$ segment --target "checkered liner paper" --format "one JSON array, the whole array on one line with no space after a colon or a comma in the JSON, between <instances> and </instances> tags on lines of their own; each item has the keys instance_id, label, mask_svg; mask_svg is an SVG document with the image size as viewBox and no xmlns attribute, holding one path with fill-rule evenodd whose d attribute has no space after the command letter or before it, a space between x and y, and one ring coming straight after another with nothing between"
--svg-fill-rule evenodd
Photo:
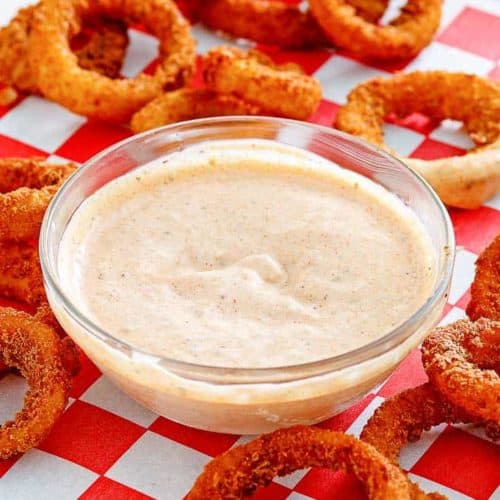
<instances>
[{"instance_id":1,"label":"checkered liner paper","mask_svg":"<svg viewBox=\"0 0 500 500\"><path fill-rule=\"evenodd\" d=\"M182 426L145 410L112 386L89 360L84 359L82 371L75 381L69 406L49 437L41 446L14 460L0 463L0 499L144 499L148 498L179 499L185 495L205 464L214 456L249 439L245 437L214 434ZM433 43L405 65L386 67L361 64L344 53L325 50L310 52L271 52L277 62L295 61L322 82L325 98L311 121L329 126L348 93L356 84L376 75L387 75L397 70L440 69L469 72L500 80L500 0L445 0L441 27ZM441 425L426 433L421 440L403 450L399 463L424 490L440 492L450 498L500 499L500 448L486 438L482 431L471 427ZM102 149L130 135L127 129L90 121L40 97L31 96L20 99L13 107L0 108L0 156L43 156L55 161L83 162ZM476 211L450 210L458 244L455 273L442 323L449 323L464 316L477 255L500 229L500 196ZM387 143L401 154L426 159L462 154L472 143L454 122L433 123L421 116L413 115L402 121L385 125ZM364 498L364 493L355 479L343 473L314 469L279 478L256 496L261 499ZM419 354L416 350L406 359L386 382L348 410L324 423L325 427L358 435L367 419L384 399L406 388L426 381ZM131 29L131 43L123 69L124 76L133 76L155 61L157 41L143 32ZM0 421L10 418L21 405L26 386L23 378L8 374L0 382ZM221 43L232 43L197 25L193 27L200 54ZM6 24L19 8L31 2L20 0L0 0L0 25Z\"/></svg>"}]
</instances>

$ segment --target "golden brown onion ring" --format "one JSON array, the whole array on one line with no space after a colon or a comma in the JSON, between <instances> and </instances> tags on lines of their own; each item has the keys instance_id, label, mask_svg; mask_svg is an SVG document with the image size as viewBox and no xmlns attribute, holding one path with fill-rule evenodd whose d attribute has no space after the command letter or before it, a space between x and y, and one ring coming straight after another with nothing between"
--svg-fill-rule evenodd
<instances>
[{"instance_id":1,"label":"golden brown onion ring","mask_svg":"<svg viewBox=\"0 0 500 500\"><path fill-rule=\"evenodd\" d=\"M150 102L143 108L133 115L131 122L131 128L134 133L138 133L165 125L192 119L216 116L235 115L255 115L260 113L258 108L241 100L234 96L219 94L213 91L204 89L191 89L185 88L166 93Z\"/></svg>"},{"instance_id":2,"label":"golden brown onion ring","mask_svg":"<svg viewBox=\"0 0 500 500\"><path fill-rule=\"evenodd\" d=\"M401 118L417 111L436 120L451 119L462 121L466 130L479 148L463 156L426 161L406 158L402 160L427 180L446 204L462 208L477 208L486 200L500 191L500 85L486 79L473 75L440 71L401 73L387 78L375 78L359 85L349 94L347 103L339 111L336 121L336 128L360 137L386 149L383 139L383 123L386 116L393 113Z\"/></svg>"},{"instance_id":3,"label":"golden brown onion ring","mask_svg":"<svg viewBox=\"0 0 500 500\"><path fill-rule=\"evenodd\" d=\"M61 184L77 167L73 164L59 165L51 164L39 159L28 159L8 158L0 160L0 241L27 241L37 238L45 211L49 203Z\"/></svg>"},{"instance_id":4,"label":"golden brown onion ring","mask_svg":"<svg viewBox=\"0 0 500 500\"><path fill-rule=\"evenodd\" d=\"M43 0L36 12L30 39L29 57L36 72L38 85L45 96L80 114L113 122L122 123L127 122L133 113L166 90L170 90L183 86L192 76L196 57L195 42L191 34L189 25L172 0ZM74 34L80 31L82 21L85 16L101 15L126 19L128 23L141 23L160 40L160 61L153 75L143 73L132 79L113 80L97 73L79 67L76 57L71 50L69 41Z\"/></svg>"},{"instance_id":5,"label":"golden brown onion ring","mask_svg":"<svg viewBox=\"0 0 500 500\"><path fill-rule=\"evenodd\" d=\"M42 442L64 410L68 400L71 378L65 364L65 352L66 346L52 329L26 313L9 308L0 308L0 361L9 367L18 369L27 381L29 388L24 401L24 407L15 417L15 419L0 426L0 459L7 459L27 451Z\"/></svg>"},{"instance_id":6,"label":"golden brown onion ring","mask_svg":"<svg viewBox=\"0 0 500 500\"><path fill-rule=\"evenodd\" d=\"M356 9L345 0L309 0L311 10L316 19L334 45L348 50L365 59L373 59L387 61L407 59L416 55L431 42L433 37L439 26L441 15L441 0L409 0L401 10L401 14L387 26L378 25L368 21L356 14Z\"/></svg>"},{"instance_id":7,"label":"golden brown onion ring","mask_svg":"<svg viewBox=\"0 0 500 500\"><path fill-rule=\"evenodd\" d=\"M17 99L17 91L35 94L39 93L38 85L28 60L29 38L34 12L38 5L34 5L20 10L7 26L0 29L0 81L11 86L2 90L2 105L9 105ZM95 17L84 21L83 29L86 39L81 41L81 33L71 41L80 45L73 50L78 59L78 63L81 67L99 72L111 78L118 78L128 43L127 27L122 21Z\"/></svg>"},{"instance_id":8,"label":"golden brown onion ring","mask_svg":"<svg viewBox=\"0 0 500 500\"><path fill-rule=\"evenodd\" d=\"M336 470L341 469L355 474L364 483L369 499L405 499L413 498L409 484L403 472L374 448L350 435L318 428L297 426L287 429L283 429L260 437L246 444L233 448L211 461L197 480L187 497L188 500L207 499L240 498L251 495L259 486L264 486L270 483L274 477L288 474L296 470L311 467L325 467Z\"/></svg>"},{"instance_id":9,"label":"golden brown onion ring","mask_svg":"<svg viewBox=\"0 0 500 500\"><path fill-rule=\"evenodd\" d=\"M225 47L218 47L209 51L204 58L204 77L207 87L222 94L231 94L257 106L268 114L287 117L301 120L306 119L318 108L322 95L321 86L317 80L296 70L288 65L282 66L274 64L266 55L257 51L243 51L237 48Z\"/></svg>"},{"instance_id":10,"label":"golden brown onion ring","mask_svg":"<svg viewBox=\"0 0 500 500\"><path fill-rule=\"evenodd\" d=\"M275 45L287 48L304 48L315 46L327 45L328 41L322 30L309 10L303 11L296 5L291 5L284 2L271 0L213 0L208 2L200 2L198 9L199 16L203 23L213 29L222 31L236 38L245 38L262 44ZM385 12L387 5L386 0L349 0L349 4L355 8L357 14L367 21L376 22Z\"/></svg>"},{"instance_id":11,"label":"golden brown onion ring","mask_svg":"<svg viewBox=\"0 0 500 500\"><path fill-rule=\"evenodd\" d=\"M435 329L425 340L422 345L422 360L427 374L435 389L444 396L447 400L472 417L500 425L500 379L498 373L500 366L500 322L482 318L474 322L462 320L447 326Z\"/></svg>"},{"instance_id":12,"label":"golden brown onion ring","mask_svg":"<svg viewBox=\"0 0 500 500\"><path fill-rule=\"evenodd\" d=\"M446 401L444 397L435 390L429 382L420 386L406 390L384 401L376 410L363 429L360 438L373 446L386 457L396 463L402 448L407 444L418 440L424 431L428 430L432 427L444 423L470 423L483 424L483 421L472 418L464 412Z\"/></svg>"},{"instance_id":13,"label":"golden brown onion ring","mask_svg":"<svg viewBox=\"0 0 500 500\"><path fill-rule=\"evenodd\" d=\"M490 244L481 254L476 262L476 272L474 280L471 287L471 299L467 307L466 311L471 320L476 320L482 317L497 321L500 321L500 234L498 234Z\"/></svg>"}]
</instances>

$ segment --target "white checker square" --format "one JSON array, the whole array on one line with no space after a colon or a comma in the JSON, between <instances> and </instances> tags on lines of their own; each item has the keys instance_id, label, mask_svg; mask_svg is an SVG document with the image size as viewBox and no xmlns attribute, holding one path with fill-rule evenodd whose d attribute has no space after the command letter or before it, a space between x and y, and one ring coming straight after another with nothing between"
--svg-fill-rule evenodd
<instances>
[{"instance_id":1,"label":"white checker square","mask_svg":"<svg viewBox=\"0 0 500 500\"><path fill-rule=\"evenodd\" d=\"M471 424L457 424L459 423L453 425L454 428L459 429L478 438L495 443L497 442L486 435L484 427Z\"/></svg>"},{"instance_id":2,"label":"white checker square","mask_svg":"<svg viewBox=\"0 0 500 500\"><path fill-rule=\"evenodd\" d=\"M237 46L254 47L255 45L253 42L247 41L240 43L235 42L235 40L231 38L222 36L200 24L192 25L192 32L197 44L197 54L204 54L213 48L222 45Z\"/></svg>"},{"instance_id":3,"label":"white checker square","mask_svg":"<svg viewBox=\"0 0 500 500\"><path fill-rule=\"evenodd\" d=\"M495 490L490 498L490 500L500 500L500 486L497 486L499 487Z\"/></svg>"},{"instance_id":4,"label":"white checker square","mask_svg":"<svg viewBox=\"0 0 500 500\"><path fill-rule=\"evenodd\" d=\"M461 250L457 252L455 262L455 267L452 279L448 301L451 304L455 304L467 290L474 279L475 271L475 263L478 256L466 250Z\"/></svg>"},{"instance_id":5,"label":"white checker square","mask_svg":"<svg viewBox=\"0 0 500 500\"><path fill-rule=\"evenodd\" d=\"M176 442L148 431L118 460L106 474L107 477L136 489L155 498L166 498L164 494L169 493L169 498L183 498L187 493L205 465L209 461L210 457Z\"/></svg>"},{"instance_id":6,"label":"white checker square","mask_svg":"<svg viewBox=\"0 0 500 500\"><path fill-rule=\"evenodd\" d=\"M443 120L439 127L434 130L429 136L431 139L464 149L469 149L475 145L463 127L463 124L454 120Z\"/></svg>"},{"instance_id":7,"label":"white checker square","mask_svg":"<svg viewBox=\"0 0 500 500\"><path fill-rule=\"evenodd\" d=\"M441 17L440 26L438 33L445 30L467 5L467 0L454 0L450 1L446 1L442 2L442 13Z\"/></svg>"},{"instance_id":8,"label":"white checker square","mask_svg":"<svg viewBox=\"0 0 500 500\"><path fill-rule=\"evenodd\" d=\"M480 75L485 75L491 71L495 65L495 62L466 51L437 42L434 42L427 47L406 67L405 71L409 72L417 70L443 70L448 71L472 73Z\"/></svg>"},{"instance_id":9,"label":"white checker square","mask_svg":"<svg viewBox=\"0 0 500 500\"><path fill-rule=\"evenodd\" d=\"M81 400L106 410L117 415L125 418L143 427L149 427L159 416L141 406L134 401L117 388L105 377L100 377L80 398Z\"/></svg>"},{"instance_id":10,"label":"white checker square","mask_svg":"<svg viewBox=\"0 0 500 500\"><path fill-rule=\"evenodd\" d=\"M466 317L465 311L459 308L455 307L454 307L443 317L444 318L440 321L439 326L445 326L459 320L467 318Z\"/></svg>"},{"instance_id":11,"label":"white checker square","mask_svg":"<svg viewBox=\"0 0 500 500\"><path fill-rule=\"evenodd\" d=\"M292 489L306 476L310 469L303 469L295 471L291 474L284 476L275 478L273 481L280 484L291 489Z\"/></svg>"},{"instance_id":12,"label":"white checker square","mask_svg":"<svg viewBox=\"0 0 500 500\"><path fill-rule=\"evenodd\" d=\"M5 422L14 418L15 414L20 411L23 406L24 397L27 389L27 383L23 377L12 374L9 374L0 379L0 422Z\"/></svg>"},{"instance_id":13,"label":"white checker square","mask_svg":"<svg viewBox=\"0 0 500 500\"><path fill-rule=\"evenodd\" d=\"M37 96L29 96L5 115L0 121L0 133L50 153L54 151L73 135L75 131L85 123L86 119L69 111L60 105Z\"/></svg>"},{"instance_id":14,"label":"white checker square","mask_svg":"<svg viewBox=\"0 0 500 500\"><path fill-rule=\"evenodd\" d=\"M287 498L287 500L310 500L312 497L307 496L296 492L292 492Z\"/></svg>"},{"instance_id":15,"label":"white checker square","mask_svg":"<svg viewBox=\"0 0 500 500\"><path fill-rule=\"evenodd\" d=\"M38 3L36 0L17 0L13 1L11 0L9 1L3 1L1 5L0 12L0 27L7 25L10 21L16 14L19 9Z\"/></svg>"},{"instance_id":16,"label":"white checker square","mask_svg":"<svg viewBox=\"0 0 500 500\"><path fill-rule=\"evenodd\" d=\"M500 210L500 194L499 194L494 197L483 204L491 208L493 208L497 210Z\"/></svg>"},{"instance_id":17,"label":"white checker square","mask_svg":"<svg viewBox=\"0 0 500 500\"><path fill-rule=\"evenodd\" d=\"M128 31L129 35L129 45L127 49L126 55L121 72L124 77L133 78L143 71L145 67L155 60L159 52L159 43L158 39L146 33L132 29Z\"/></svg>"},{"instance_id":18,"label":"white checker square","mask_svg":"<svg viewBox=\"0 0 500 500\"><path fill-rule=\"evenodd\" d=\"M352 89L359 84L371 78L378 76L388 76L387 72L366 66L360 63L339 55L333 55L312 75L321 82L324 94L323 97L338 104L342 104L346 102L347 96Z\"/></svg>"},{"instance_id":19,"label":"white checker square","mask_svg":"<svg viewBox=\"0 0 500 500\"><path fill-rule=\"evenodd\" d=\"M446 497L450 500L471 500L471 497L462 494L450 488L444 486L438 483L423 477L417 475L412 473L408 474L409 479L417 483L426 493L436 492L440 493Z\"/></svg>"},{"instance_id":20,"label":"white checker square","mask_svg":"<svg viewBox=\"0 0 500 500\"><path fill-rule=\"evenodd\" d=\"M346 433L359 437L363 428L376 409L386 400L380 396L376 396L363 411L347 430Z\"/></svg>"},{"instance_id":21,"label":"white checker square","mask_svg":"<svg viewBox=\"0 0 500 500\"><path fill-rule=\"evenodd\" d=\"M419 440L409 445L402 448L398 461L402 469L410 470L420 459L431 446L441 433L447 426L445 423L432 428L429 432L424 432Z\"/></svg>"},{"instance_id":22,"label":"white checker square","mask_svg":"<svg viewBox=\"0 0 500 500\"><path fill-rule=\"evenodd\" d=\"M58 164L66 164L69 162L71 162L77 165L80 165L80 163L73 160L68 159L61 156L56 155L52 154L54 155L50 155L47 159L48 162Z\"/></svg>"},{"instance_id":23,"label":"white checker square","mask_svg":"<svg viewBox=\"0 0 500 500\"><path fill-rule=\"evenodd\" d=\"M424 141L425 137L424 135L403 127L391 124L384 124L384 140L386 144L400 155L407 157Z\"/></svg>"},{"instance_id":24,"label":"white checker square","mask_svg":"<svg viewBox=\"0 0 500 500\"><path fill-rule=\"evenodd\" d=\"M37 449L33 449L18 460L0 480L0 500L24 500L28 499L47 500L73 500L81 495L98 477L95 473L74 463Z\"/></svg>"}]
</instances>

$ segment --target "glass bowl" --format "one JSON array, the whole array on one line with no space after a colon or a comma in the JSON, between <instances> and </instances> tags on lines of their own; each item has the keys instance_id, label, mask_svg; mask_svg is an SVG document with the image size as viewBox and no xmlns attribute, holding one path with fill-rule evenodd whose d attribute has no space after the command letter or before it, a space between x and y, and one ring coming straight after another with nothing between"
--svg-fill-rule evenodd
<instances>
[{"instance_id":1,"label":"glass bowl","mask_svg":"<svg viewBox=\"0 0 500 500\"><path fill-rule=\"evenodd\" d=\"M63 185L47 211L40 235L40 257L48 299L59 321L67 332L107 377L126 393L149 409L174 421L205 430L239 434L256 434L295 424L311 424L327 419L360 399L389 376L393 370L439 320L449 290L454 258L454 235L447 212L435 193L422 178L390 155L346 134L327 128L307 123L275 118L255 117L222 117L181 123L140 134L110 147L87 162ZM370 179L398 197L418 216L430 238L436 261L436 275L432 292L421 308L399 326L375 341L349 352L316 362L275 368L224 368L199 365L166 358L147 352L117 338L112 331L105 331L88 319L62 290L58 264L58 255L61 238L72 216L84 200L105 184L153 160L180 150L186 146L212 140L242 138L268 139L310 151Z\"/></svg>"}]
</instances>

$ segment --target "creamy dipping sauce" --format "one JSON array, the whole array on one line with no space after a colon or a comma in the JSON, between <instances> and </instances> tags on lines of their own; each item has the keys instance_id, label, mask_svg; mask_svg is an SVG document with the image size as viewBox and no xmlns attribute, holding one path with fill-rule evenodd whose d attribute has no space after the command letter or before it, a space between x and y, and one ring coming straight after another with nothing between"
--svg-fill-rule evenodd
<instances>
[{"instance_id":1,"label":"creamy dipping sauce","mask_svg":"<svg viewBox=\"0 0 500 500\"><path fill-rule=\"evenodd\" d=\"M435 260L428 236L418 219L401 201L381 187L363 177L343 169L311 153L263 140L217 141L184 149L136 170L104 186L81 205L67 227L59 251L59 270L65 292L96 325L132 345L160 356L199 364L229 367L268 367L304 363L334 356L368 344L408 319L429 297L435 280Z\"/></svg>"}]
</instances>

